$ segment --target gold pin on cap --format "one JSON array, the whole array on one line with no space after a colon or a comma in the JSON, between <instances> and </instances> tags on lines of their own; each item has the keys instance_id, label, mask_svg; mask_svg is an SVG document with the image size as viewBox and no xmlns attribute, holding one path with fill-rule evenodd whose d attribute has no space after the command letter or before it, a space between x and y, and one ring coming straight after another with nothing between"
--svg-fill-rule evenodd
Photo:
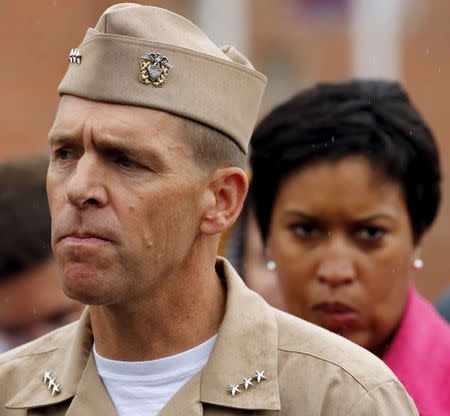
<instances>
[{"instance_id":1,"label":"gold pin on cap","mask_svg":"<svg viewBox=\"0 0 450 416\"><path fill-rule=\"evenodd\" d=\"M145 84L151 84L155 87L163 87L166 82L166 77L170 69L174 67L169 63L167 58L157 53L151 52L146 55L141 57L140 64L140 81Z\"/></svg>"}]
</instances>

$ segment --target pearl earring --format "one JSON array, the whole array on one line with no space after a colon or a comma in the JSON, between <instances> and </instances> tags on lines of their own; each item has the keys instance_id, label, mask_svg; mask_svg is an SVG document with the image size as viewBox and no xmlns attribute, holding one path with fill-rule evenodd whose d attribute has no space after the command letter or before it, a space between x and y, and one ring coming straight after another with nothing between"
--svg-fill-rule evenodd
<instances>
[{"instance_id":1,"label":"pearl earring","mask_svg":"<svg viewBox=\"0 0 450 416\"><path fill-rule=\"evenodd\" d=\"M266 267L269 271L274 271L276 268L276 262L272 260L271 260L267 262Z\"/></svg>"},{"instance_id":2,"label":"pearl earring","mask_svg":"<svg viewBox=\"0 0 450 416\"><path fill-rule=\"evenodd\" d=\"M423 260L419 258L416 258L413 262L413 266L415 270L421 270L423 268L424 264Z\"/></svg>"}]
</instances>

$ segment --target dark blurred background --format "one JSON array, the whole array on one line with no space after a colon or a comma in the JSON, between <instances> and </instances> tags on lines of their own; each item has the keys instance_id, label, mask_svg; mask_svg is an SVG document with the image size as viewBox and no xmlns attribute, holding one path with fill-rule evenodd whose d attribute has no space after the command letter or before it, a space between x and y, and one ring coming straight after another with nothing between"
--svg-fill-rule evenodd
<instances>
[{"instance_id":1,"label":"dark blurred background","mask_svg":"<svg viewBox=\"0 0 450 416\"><path fill-rule=\"evenodd\" d=\"M450 184L449 180L450 150L450 2L441 0L163 0L138 2L166 8L183 15L195 22L218 44L232 43L249 56L256 68L267 75L269 80L261 115L300 89L319 81L343 79L353 77L384 77L401 81L417 106L432 127L440 147L445 178L443 187L444 199L438 219L429 234L425 237L423 255L425 266L416 279L418 288L429 299L434 300L450 282ZM102 0L0 0L0 90L2 94L0 113L2 144L0 148L0 162L46 150L48 129L51 125L58 100L56 88L67 67L69 51L80 43L87 27L93 26L103 10L117 1Z\"/></svg>"}]
</instances>

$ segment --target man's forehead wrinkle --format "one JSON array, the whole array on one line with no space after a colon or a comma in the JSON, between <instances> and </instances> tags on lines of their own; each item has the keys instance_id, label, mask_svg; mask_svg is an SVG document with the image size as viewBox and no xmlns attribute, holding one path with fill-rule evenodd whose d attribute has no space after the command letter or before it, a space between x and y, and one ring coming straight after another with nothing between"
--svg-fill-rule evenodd
<instances>
[{"instance_id":1,"label":"man's forehead wrinkle","mask_svg":"<svg viewBox=\"0 0 450 416\"><path fill-rule=\"evenodd\" d=\"M82 134L82 140L84 141L87 139L93 140L93 123L87 120L85 120L81 123L83 123Z\"/></svg>"},{"instance_id":2,"label":"man's forehead wrinkle","mask_svg":"<svg viewBox=\"0 0 450 416\"><path fill-rule=\"evenodd\" d=\"M80 102L75 98L69 97L62 105L61 110L49 135L50 145L62 144L77 145L92 147L101 153L116 152L124 152L130 156L147 162L160 173L168 173L170 162L181 155L185 159L192 159L192 149L186 139L183 127L183 118L162 111L145 108L126 106L116 104L84 101Z\"/></svg>"},{"instance_id":3,"label":"man's forehead wrinkle","mask_svg":"<svg viewBox=\"0 0 450 416\"><path fill-rule=\"evenodd\" d=\"M82 117L78 116L75 111L64 110L64 113L60 108L55 119L54 123L49 132L48 136L50 141L58 140L66 138L68 139L70 138L74 139L82 134L85 128L86 120Z\"/></svg>"},{"instance_id":4,"label":"man's forehead wrinkle","mask_svg":"<svg viewBox=\"0 0 450 416\"><path fill-rule=\"evenodd\" d=\"M132 123L129 123L122 120L115 119L112 123L104 122L100 121L93 123L92 130L92 136L95 142L99 143L108 142L116 144L126 144L132 142L132 140L142 135L142 132L136 130Z\"/></svg>"},{"instance_id":5,"label":"man's forehead wrinkle","mask_svg":"<svg viewBox=\"0 0 450 416\"><path fill-rule=\"evenodd\" d=\"M129 130L120 131L120 129L112 128L100 123L99 124L92 126L91 135L91 141L96 149L102 151L110 151L114 150L121 151L128 151L134 153L140 150L145 151L150 151L149 146L141 145L137 139L137 135Z\"/></svg>"},{"instance_id":6,"label":"man's forehead wrinkle","mask_svg":"<svg viewBox=\"0 0 450 416\"><path fill-rule=\"evenodd\" d=\"M94 134L97 134L115 139L126 139L130 137L144 137L150 134L155 134L158 130L154 128L159 122L154 123L150 122L150 117L143 112L149 109L130 108L123 106L120 107L125 107L119 111L117 107L106 109L99 117L95 117L93 121Z\"/></svg>"},{"instance_id":7,"label":"man's forehead wrinkle","mask_svg":"<svg viewBox=\"0 0 450 416\"><path fill-rule=\"evenodd\" d=\"M75 140L79 134L78 130L82 130L78 128L76 129L67 128L58 126L59 127L52 128L49 132L48 136L48 140L50 145L54 145L58 143L58 142L65 141Z\"/></svg>"}]
</instances>

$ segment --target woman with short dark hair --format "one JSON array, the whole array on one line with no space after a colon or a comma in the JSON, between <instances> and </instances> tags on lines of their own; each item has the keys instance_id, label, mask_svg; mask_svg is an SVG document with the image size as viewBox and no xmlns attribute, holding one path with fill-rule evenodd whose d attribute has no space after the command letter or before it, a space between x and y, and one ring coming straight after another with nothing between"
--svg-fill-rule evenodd
<instances>
[{"instance_id":1,"label":"woman with short dark hair","mask_svg":"<svg viewBox=\"0 0 450 416\"><path fill-rule=\"evenodd\" d=\"M399 378L415 401L421 414L450 415L450 327L417 292L411 282L414 270L422 267L419 246L423 235L435 219L441 197L439 155L432 133L401 87L395 82L372 80L356 80L339 83L320 84L297 95L271 112L257 127L252 138L251 164L253 175L250 193L270 265L275 263L286 311L338 333L380 356Z\"/></svg>"}]
</instances>

